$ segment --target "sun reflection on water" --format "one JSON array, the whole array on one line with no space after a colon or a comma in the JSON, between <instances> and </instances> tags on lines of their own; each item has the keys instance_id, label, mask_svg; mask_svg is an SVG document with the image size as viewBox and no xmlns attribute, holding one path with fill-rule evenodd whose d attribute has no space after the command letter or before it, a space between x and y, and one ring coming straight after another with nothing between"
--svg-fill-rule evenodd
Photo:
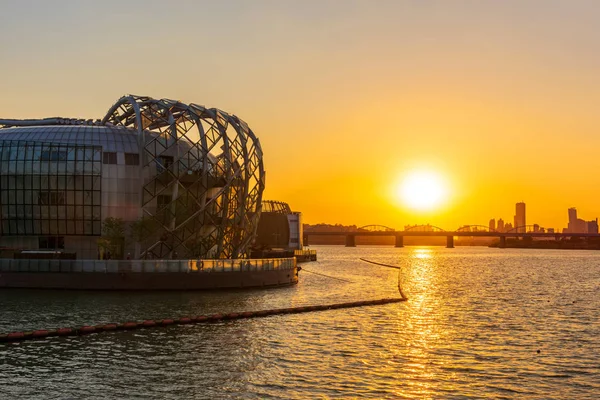
<instances>
[{"instance_id":1,"label":"sun reflection on water","mask_svg":"<svg viewBox=\"0 0 600 400\"><path fill-rule=\"evenodd\" d=\"M424 397L430 396L435 390L434 386L439 370L434 364L435 352L446 333L441 321L443 317L440 313L439 298L436 293L438 288L439 272L438 264L439 260L434 249L426 247L418 247L403 255L404 267L401 272L403 284L408 284L408 288L403 286L409 297L406 308L399 310L405 315L399 316L398 321L402 326L398 326L399 332L402 332L403 343L393 349L396 357L403 361L401 368L402 373L407 379L407 393L418 393Z\"/></svg>"},{"instance_id":2,"label":"sun reflection on water","mask_svg":"<svg viewBox=\"0 0 600 400\"><path fill-rule=\"evenodd\" d=\"M415 249L414 249L410 257L420 259L427 259L432 258L433 254L433 252L431 248L417 248Z\"/></svg>"}]
</instances>

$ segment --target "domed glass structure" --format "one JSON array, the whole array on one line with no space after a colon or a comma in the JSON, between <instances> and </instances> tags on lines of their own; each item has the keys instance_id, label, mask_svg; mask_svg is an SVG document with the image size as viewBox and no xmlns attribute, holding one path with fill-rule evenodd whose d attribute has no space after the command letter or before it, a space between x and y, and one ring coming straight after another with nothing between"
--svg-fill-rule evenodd
<instances>
[{"instance_id":1,"label":"domed glass structure","mask_svg":"<svg viewBox=\"0 0 600 400\"><path fill-rule=\"evenodd\" d=\"M246 255L257 229L265 178L261 149L258 139L244 121L221 110L171 100L129 95L119 99L101 120L79 120L60 118L36 120L14 120L0 119L0 247L19 249L61 249L77 253L77 258L95 258L98 253L98 239L102 234L102 222L111 217L125 221L124 254L131 253L132 257L149 259L172 258L238 258Z\"/></svg>"}]
</instances>

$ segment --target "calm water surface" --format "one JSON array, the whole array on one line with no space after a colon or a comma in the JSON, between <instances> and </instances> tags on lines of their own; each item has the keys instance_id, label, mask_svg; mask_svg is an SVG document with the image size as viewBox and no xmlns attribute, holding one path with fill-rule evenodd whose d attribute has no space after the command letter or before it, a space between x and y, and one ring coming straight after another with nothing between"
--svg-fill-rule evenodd
<instances>
[{"instance_id":1,"label":"calm water surface","mask_svg":"<svg viewBox=\"0 0 600 400\"><path fill-rule=\"evenodd\" d=\"M100 334L73 338L54 338L17 344L0 344L0 399L133 398L145 399L312 398L600 398L600 252L579 251L417 247L360 247L354 248L315 246L319 253L319 262L305 264L297 286L276 289L217 292L192 292L124 293L15 290L0 290L0 332L161 318L351 301L397 296L398 271L359 262L359 257L401 266L400 279L409 301L404 303L218 323ZM321 273L351 281L346 283L307 272Z\"/></svg>"}]
</instances>

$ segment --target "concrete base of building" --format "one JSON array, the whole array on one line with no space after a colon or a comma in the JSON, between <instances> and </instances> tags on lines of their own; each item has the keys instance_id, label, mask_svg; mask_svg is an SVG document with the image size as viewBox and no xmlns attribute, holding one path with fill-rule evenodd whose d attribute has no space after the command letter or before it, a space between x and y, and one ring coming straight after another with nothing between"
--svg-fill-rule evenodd
<instances>
[{"instance_id":1,"label":"concrete base of building","mask_svg":"<svg viewBox=\"0 0 600 400\"><path fill-rule=\"evenodd\" d=\"M0 288L32 288L55 289L90 290L198 290L269 287L297 284L298 280L298 271L295 266L293 269L256 271L205 272L124 273L78 272L0 272Z\"/></svg>"}]
</instances>

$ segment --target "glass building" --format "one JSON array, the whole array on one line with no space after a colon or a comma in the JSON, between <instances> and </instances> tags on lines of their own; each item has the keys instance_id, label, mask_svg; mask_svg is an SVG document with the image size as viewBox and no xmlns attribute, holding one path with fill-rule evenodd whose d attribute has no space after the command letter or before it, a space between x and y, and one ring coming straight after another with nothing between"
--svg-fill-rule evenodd
<instances>
[{"instance_id":1,"label":"glass building","mask_svg":"<svg viewBox=\"0 0 600 400\"><path fill-rule=\"evenodd\" d=\"M280 201L264 200L262 206L262 210L258 227L255 243L258 248L297 250L303 250L303 230L301 213L292 211L288 204Z\"/></svg>"},{"instance_id":2,"label":"glass building","mask_svg":"<svg viewBox=\"0 0 600 400\"><path fill-rule=\"evenodd\" d=\"M104 221L108 218L121 219L124 228L122 256L129 254L131 258L155 259L170 258L238 258L246 255L256 233L261 204L265 175L259 141L245 122L220 110L170 100L136 96L124 96L111 108L103 119L94 121L57 118L37 120L0 120L0 248L11 250L58 250L74 254L81 259L95 259L100 255Z\"/></svg>"}]
</instances>

